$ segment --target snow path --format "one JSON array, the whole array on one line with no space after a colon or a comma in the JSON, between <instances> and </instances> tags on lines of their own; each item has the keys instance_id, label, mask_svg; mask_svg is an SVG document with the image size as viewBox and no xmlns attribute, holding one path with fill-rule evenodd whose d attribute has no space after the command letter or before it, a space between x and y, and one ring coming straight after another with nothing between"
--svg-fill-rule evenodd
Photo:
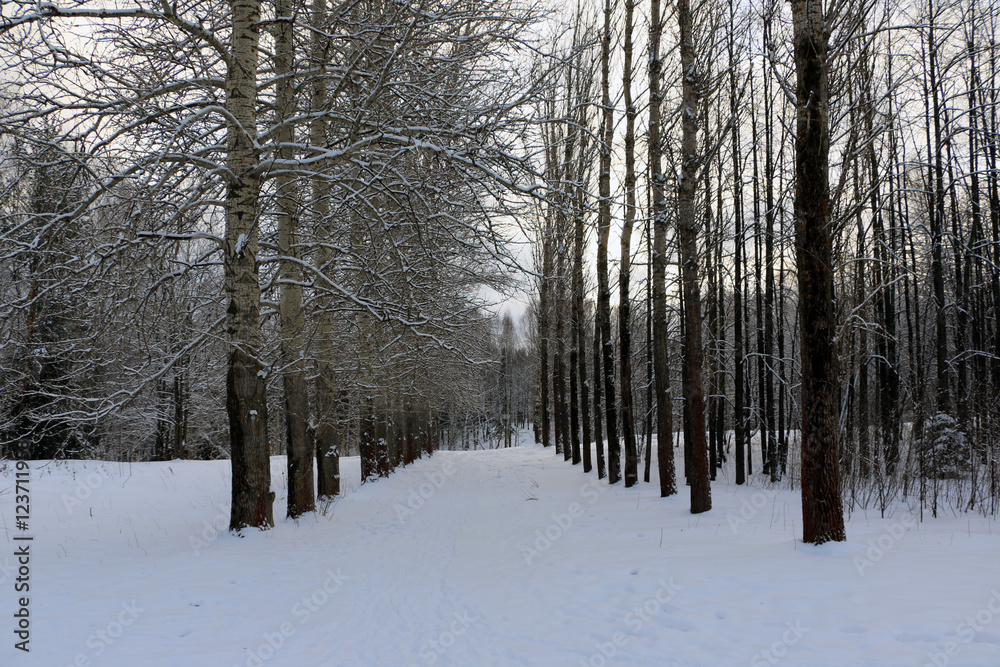
<instances>
[{"instance_id":1,"label":"snow path","mask_svg":"<svg viewBox=\"0 0 1000 667\"><path fill-rule=\"evenodd\" d=\"M728 665L959 665L1000 666L1000 532L995 522L973 515L916 522L901 508L889 519L855 513L848 522L848 542L815 548L796 542L800 517L797 492L713 483L714 510L698 517L687 513L687 494L660 500L656 483L610 487L534 444L505 450L438 453L375 483L350 487L328 511L240 537L228 535L229 462L110 463L89 461L32 464L31 654L13 650L13 474L9 464L0 475L0 505L8 540L0 553L3 625L0 665L108 665L130 667L521 665L723 666ZM284 516L284 458L272 459L276 517ZM358 479L358 459L342 459L345 480Z\"/></svg>"}]
</instances>

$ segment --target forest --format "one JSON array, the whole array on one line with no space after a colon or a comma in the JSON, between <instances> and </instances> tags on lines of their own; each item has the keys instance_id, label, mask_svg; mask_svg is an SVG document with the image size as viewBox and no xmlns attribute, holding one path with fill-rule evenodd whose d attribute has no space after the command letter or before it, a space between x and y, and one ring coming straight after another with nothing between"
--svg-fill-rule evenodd
<instances>
[{"instance_id":1,"label":"forest","mask_svg":"<svg viewBox=\"0 0 1000 667\"><path fill-rule=\"evenodd\" d=\"M712 509L711 486L718 475L802 488L804 542L843 541L845 508L883 509L905 498L928 510L996 515L1000 498L1000 117L1000 6L978 0L648 0L611 0L558 8L526 0L91 0L14 2L0 6L0 455L5 459L232 460L231 530L274 525L270 455L287 454L288 517L297 517L341 494L340 456L360 456L361 480L372 481L437 450L509 447L529 424L536 441L609 484L648 484L654 459L663 498L689 485L692 514Z\"/></svg>"}]
</instances>

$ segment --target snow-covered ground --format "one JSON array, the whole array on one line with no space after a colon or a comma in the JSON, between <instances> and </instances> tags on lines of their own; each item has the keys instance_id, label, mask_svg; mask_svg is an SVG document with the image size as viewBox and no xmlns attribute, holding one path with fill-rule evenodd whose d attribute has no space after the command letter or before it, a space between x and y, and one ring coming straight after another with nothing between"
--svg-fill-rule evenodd
<instances>
[{"instance_id":1,"label":"snow-covered ground","mask_svg":"<svg viewBox=\"0 0 1000 667\"><path fill-rule=\"evenodd\" d=\"M689 514L686 488L678 497L660 500L655 483L611 487L534 444L506 450L438 453L385 479L358 487L358 459L343 459L346 494L324 512L239 537L228 534L229 462L114 463L85 461L31 464L30 654L15 650L16 576L13 467L8 461L0 479L4 541L0 555L1 665L183 667L487 665L703 665L1000 666L1000 526L976 514L918 521L902 506L886 518L855 512L848 521L848 542L815 547L802 545L798 493L722 482L713 485L714 510L699 516ZM284 517L284 458L272 459L276 517Z\"/></svg>"}]
</instances>

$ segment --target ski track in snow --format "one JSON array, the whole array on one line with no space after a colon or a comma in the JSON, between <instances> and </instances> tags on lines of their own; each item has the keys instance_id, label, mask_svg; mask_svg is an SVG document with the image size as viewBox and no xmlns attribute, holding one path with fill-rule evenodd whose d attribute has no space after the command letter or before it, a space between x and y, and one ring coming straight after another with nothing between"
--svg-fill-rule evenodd
<instances>
[{"instance_id":1,"label":"ski track in snow","mask_svg":"<svg viewBox=\"0 0 1000 667\"><path fill-rule=\"evenodd\" d=\"M866 666L1000 666L1000 530L994 521L972 514L915 522L902 506L886 517L857 511L848 520L848 542L814 547L800 544L799 492L713 482L713 511L691 516L685 486L675 498L659 499L657 480L628 489L598 480L534 444L503 450L437 453L374 483L358 485L358 459L342 458L345 492L326 512L286 521L284 457L271 459L277 526L271 531L245 531L243 537L228 534L229 462L127 463L86 461L31 464L31 653L13 649L13 471L9 462L0 474L0 495L6 539L0 555L4 628L0 665L167 667L518 665L726 666L739 665Z\"/></svg>"}]
</instances>

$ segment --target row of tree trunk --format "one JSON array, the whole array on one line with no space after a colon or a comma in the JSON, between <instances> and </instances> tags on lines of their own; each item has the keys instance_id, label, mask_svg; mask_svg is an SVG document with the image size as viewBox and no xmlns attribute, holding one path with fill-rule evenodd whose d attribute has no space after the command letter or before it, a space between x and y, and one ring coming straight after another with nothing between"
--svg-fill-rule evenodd
<instances>
[{"instance_id":1,"label":"row of tree trunk","mask_svg":"<svg viewBox=\"0 0 1000 667\"><path fill-rule=\"evenodd\" d=\"M568 82L553 93L549 113L545 172L552 189L539 227L539 433L548 445L548 425L554 422L555 446L573 460L581 433L584 456L594 441L601 475L606 441L608 481L636 484L639 423L657 434L661 495L674 494L672 359L679 355L684 467L693 513L711 508L709 484L731 455L736 484L744 484L755 471L774 484L787 475L802 486L805 541L844 540L842 484L853 502L886 502L917 487L936 512L940 484L956 475L966 481L954 492L966 507L997 505L996 388L1000 388L996 346L1000 336L1000 188L997 174L996 9L973 1L966 9L927 0L919 24L899 29L903 15L891 4L826 14L818 1L795 0L787 11L777 2L764 2L754 17L729 1L727 30L683 0L674 6L679 48L671 55L669 91L678 103L664 115L663 15L658 1L649 2L648 66L646 82L646 212L638 206L636 72L633 65L635 3L628 0L619 8L605 1L602 29L578 17L573 76L600 79L600 92ZM616 10L622 16L621 147L614 149L616 103L611 99L612 26ZM615 201L621 210L617 308L612 309L608 251ZM587 226L596 230L592 321L584 272ZM592 419L583 418L577 385L594 389ZM907 49L923 67L902 75L895 61ZM634 269L645 255L645 301L637 300ZM646 220L645 253L638 254L632 239L637 221ZM598 173L571 157L595 150ZM586 335L593 339L593 363L579 364ZM644 385L632 365L645 354L648 368ZM904 117L921 127L922 138L904 132ZM646 329L645 350L635 350L634 333ZM573 234L571 259L559 242ZM612 174L620 175L620 193L612 193ZM949 95L956 83L969 92Z\"/></svg>"}]
</instances>

